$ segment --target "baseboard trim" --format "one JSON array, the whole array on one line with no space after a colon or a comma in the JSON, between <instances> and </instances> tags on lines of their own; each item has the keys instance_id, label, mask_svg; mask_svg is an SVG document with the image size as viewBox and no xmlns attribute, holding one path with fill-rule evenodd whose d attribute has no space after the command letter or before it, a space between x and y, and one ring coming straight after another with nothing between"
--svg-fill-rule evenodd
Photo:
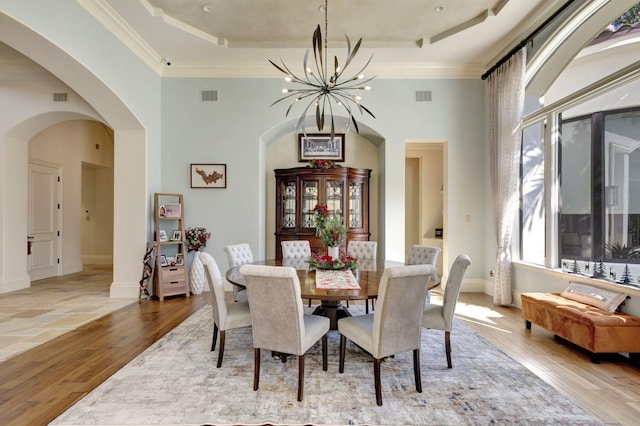
<instances>
[{"instance_id":1,"label":"baseboard trim","mask_svg":"<svg viewBox=\"0 0 640 426\"><path fill-rule=\"evenodd\" d=\"M487 293L486 290L487 284L486 280L482 279L464 279L461 288L461 292L478 292Z\"/></svg>"},{"instance_id":2,"label":"baseboard trim","mask_svg":"<svg viewBox=\"0 0 640 426\"><path fill-rule=\"evenodd\" d=\"M108 265L113 264L113 256L109 255L81 255L81 261L83 265Z\"/></svg>"},{"instance_id":3,"label":"baseboard trim","mask_svg":"<svg viewBox=\"0 0 640 426\"><path fill-rule=\"evenodd\" d=\"M28 288L31 286L31 280L29 274L18 277L14 277L10 279L0 280L0 294L7 293Z\"/></svg>"},{"instance_id":4,"label":"baseboard trim","mask_svg":"<svg viewBox=\"0 0 640 426\"><path fill-rule=\"evenodd\" d=\"M139 283L135 282L112 282L110 289L110 298L139 298Z\"/></svg>"}]
</instances>

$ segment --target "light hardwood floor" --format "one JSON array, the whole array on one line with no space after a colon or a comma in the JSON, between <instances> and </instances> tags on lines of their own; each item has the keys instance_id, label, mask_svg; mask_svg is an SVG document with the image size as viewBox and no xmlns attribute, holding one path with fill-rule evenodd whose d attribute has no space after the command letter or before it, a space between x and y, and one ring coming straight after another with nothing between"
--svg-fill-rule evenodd
<instances>
[{"instance_id":1,"label":"light hardwood floor","mask_svg":"<svg viewBox=\"0 0 640 426\"><path fill-rule=\"evenodd\" d=\"M209 302L208 292L198 296L169 298L163 302L153 300L131 303L116 311L0 363L0 425L45 425L56 417L198 309ZM587 353L535 326L526 331L518 309L494 306L489 296L478 293L462 293L456 310L457 316L502 350L607 424L614 425L636 425L640 416L640 368L618 355L604 356L601 365L592 364ZM453 353L454 369L456 358L465 354ZM440 297L436 291L433 299L436 304ZM69 297L73 298L73 289L69 289ZM1 295L0 301L9 296ZM110 274L104 280L110 282Z\"/></svg>"}]
</instances>

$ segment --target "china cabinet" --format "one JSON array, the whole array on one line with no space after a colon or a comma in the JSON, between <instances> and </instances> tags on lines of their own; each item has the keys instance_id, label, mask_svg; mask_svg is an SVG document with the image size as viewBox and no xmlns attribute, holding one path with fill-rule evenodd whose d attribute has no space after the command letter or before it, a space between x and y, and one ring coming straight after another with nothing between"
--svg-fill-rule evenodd
<instances>
[{"instance_id":1,"label":"china cabinet","mask_svg":"<svg viewBox=\"0 0 640 426\"><path fill-rule=\"evenodd\" d=\"M153 283L154 287L154 294L162 302L166 296L184 294L189 298L190 294L186 261L186 253L184 219L183 198L182 194L154 193L154 239L157 244L156 263Z\"/></svg>"},{"instance_id":2,"label":"china cabinet","mask_svg":"<svg viewBox=\"0 0 640 426\"><path fill-rule=\"evenodd\" d=\"M370 240L369 223L369 185L371 170L343 167L326 169L320 168L298 167L287 169L275 169L276 187L276 239L276 259L282 259L281 242L292 240L309 240L312 251L321 254L326 253L326 249L316 235L313 210L316 205L326 205L330 214L338 214L343 218L343 222L347 227L347 237L340 250L346 250L347 242L351 240Z\"/></svg>"}]
</instances>

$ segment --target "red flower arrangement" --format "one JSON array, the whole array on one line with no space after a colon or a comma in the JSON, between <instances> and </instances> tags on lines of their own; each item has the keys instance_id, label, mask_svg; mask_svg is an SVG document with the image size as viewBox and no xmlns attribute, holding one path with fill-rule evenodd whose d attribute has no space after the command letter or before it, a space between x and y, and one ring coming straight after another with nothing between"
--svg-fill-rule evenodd
<instances>
[{"instance_id":1,"label":"red flower arrangement","mask_svg":"<svg viewBox=\"0 0 640 426\"><path fill-rule=\"evenodd\" d=\"M313 214L315 222L316 232L316 236L320 236L321 232L324 228L329 215L329 211L326 205L316 205L313 210Z\"/></svg>"},{"instance_id":2,"label":"red flower arrangement","mask_svg":"<svg viewBox=\"0 0 640 426\"><path fill-rule=\"evenodd\" d=\"M338 168L342 167L340 165L335 163L335 161L329 160L314 159L310 161L308 167L311 168L330 169L334 168Z\"/></svg>"},{"instance_id":3,"label":"red flower arrangement","mask_svg":"<svg viewBox=\"0 0 640 426\"><path fill-rule=\"evenodd\" d=\"M211 233L207 232L206 228L202 227L190 227L186 229L186 237L185 241L187 246L187 251L199 251L206 247L207 240L211 237Z\"/></svg>"},{"instance_id":4,"label":"red flower arrangement","mask_svg":"<svg viewBox=\"0 0 640 426\"><path fill-rule=\"evenodd\" d=\"M318 269L349 269L353 270L357 268L357 259L345 253L340 253L339 257L335 259L328 255L329 254L320 255L313 253L307 261L311 267Z\"/></svg>"}]
</instances>

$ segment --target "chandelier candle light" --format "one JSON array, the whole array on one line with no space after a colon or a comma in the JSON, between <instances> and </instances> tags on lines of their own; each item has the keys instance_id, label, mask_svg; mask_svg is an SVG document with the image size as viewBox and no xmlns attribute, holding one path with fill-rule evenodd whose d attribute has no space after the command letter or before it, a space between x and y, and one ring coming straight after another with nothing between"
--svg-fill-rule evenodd
<instances>
[{"instance_id":1,"label":"chandelier candle light","mask_svg":"<svg viewBox=\"0 0 640 426\"><path fill-rule=\"evenodd\" d=\"M322 131L325 123L325 108L327 108L331 119L331 138L335 136L335 126L332 101L345 109L348 115L347 132L352 122L357 133L359 133L358 125L353 115L353 110L357 107L361 114L366 113L375 118L372 112L360 103L360 97L354 92L364 90L370 90L370 86L364 85L376 77L365 78L362 73L371 61L373 53L362 69L351 78L338 82L343 73L360 49L362 38L360 38L352 50L349 38L345 35L347 42L347 55L343 68L339 66L337 56L334 57L333 73L329 74L328 69L329 65L327 55L328 21L327 16L328 0L324 1L325 26L324 51L322 33L319 24L313 34L313 51L315 63L315 71L308 66L309 49L307 49L303 60L304 78L296 76L285 64L280 57L281 66L269 60L271 64L286 75L285 81L302 85L298 88L283 89L285 96L273 103L272 106L284 100L294 98L287 110L285 116L287 116L295 104L304 99L310 98L309 102L303 111L296 126L298 131L306 134L305 125L305 118L311 106L315 105L316 123L318 130Z\"/></svg>"}]
</instances>

